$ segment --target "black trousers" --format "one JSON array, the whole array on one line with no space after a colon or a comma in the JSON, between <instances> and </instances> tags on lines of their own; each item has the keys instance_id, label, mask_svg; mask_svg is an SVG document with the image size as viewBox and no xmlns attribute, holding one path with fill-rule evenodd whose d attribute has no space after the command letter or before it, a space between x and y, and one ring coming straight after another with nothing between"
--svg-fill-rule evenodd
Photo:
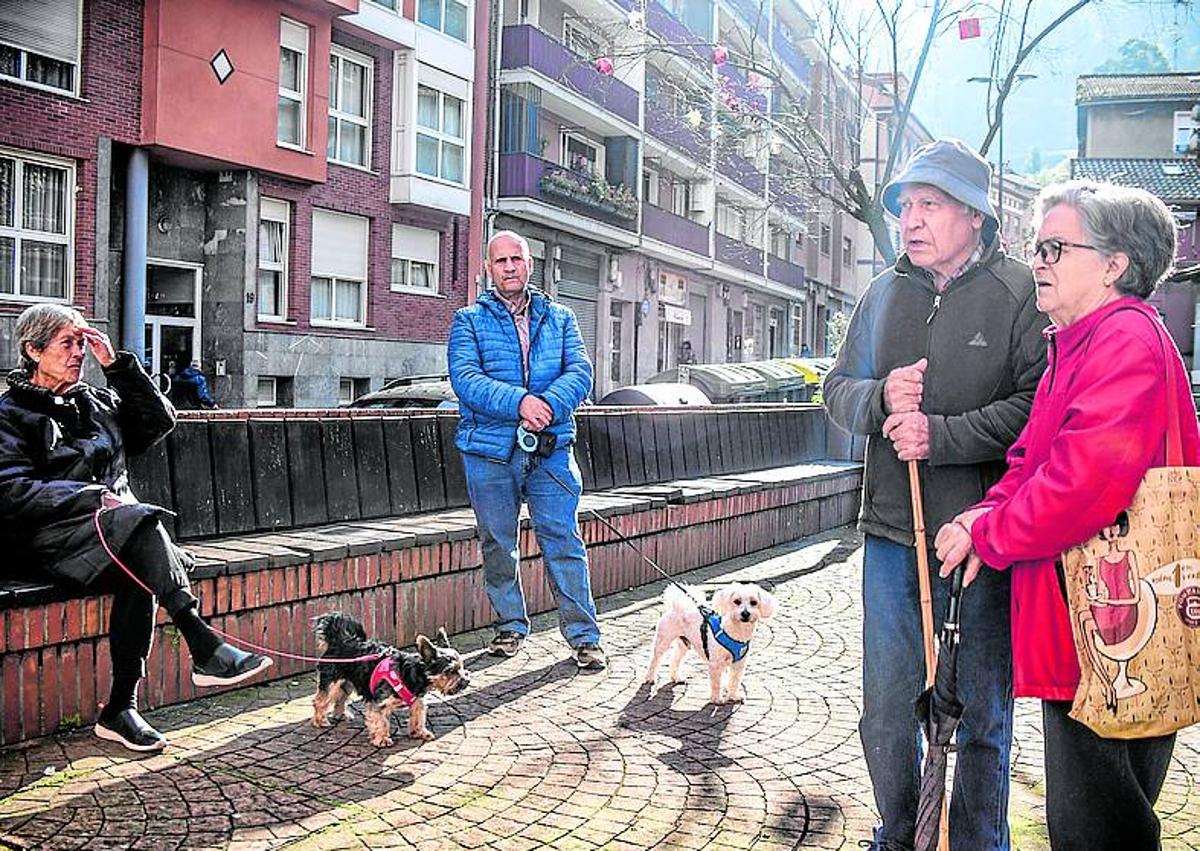
<instances>
[{"instance_id":1,"label":"black trousers","mask_svg":"<svg viewBox=\"0 0 1200 851\"><path fill-rule=\"evenodd\" d=\"M1047 819L1052 849L1056 851L1151 851L1160 847L1160 823L1152 808L1165 780L1175 741L1174 734L1161 737L1124 740L1102 738L1069 716L1070 701L1043 701Z\"/></svg>"},{"instance_id":2,"label":"black trousers","mask_svg":"<svg viewBox=\"0 0 1200 851\"><path fill-rule=\"evenodd\" d=\"M172 617L198 602L192 593L184 564L161 523L145 523L129 540L119 554L122 562L143 583L154 591L154 596L150 595L114 563L104 572L104 579L114 586L114 598L110 618L110 650L113 676L143 676L152 641L156 605L161 604Z\"/></svg>"}]
</instances>

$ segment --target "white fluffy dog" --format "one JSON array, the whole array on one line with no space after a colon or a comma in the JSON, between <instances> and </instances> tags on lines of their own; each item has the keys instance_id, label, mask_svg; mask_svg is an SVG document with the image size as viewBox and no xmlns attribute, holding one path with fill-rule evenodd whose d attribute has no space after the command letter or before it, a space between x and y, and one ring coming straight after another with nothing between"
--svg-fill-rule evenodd
<instances>
[{"instance_id":1,"label":"white fluffy dog","mask_svg":"<svg viewBox=\"0 0 1200 851\"><path fill-rule=\"evenodd\" d=\"M675 648L669 669L671 682L681 682L680 666L689 649L707 659L710 683L710 698L713 705L740 700L739 690L751 638L759 621L771 618L775 613L778 604L773 596L756 585L735 583L715 592L709 607L714 615L710 620L703 617L699 606L700 594L689 588L687 594L676 585L668 585L663 594L665 609L656 627L654 647L645 678L646 683L653 684L662 658L674 642ZM722 695L722 680L729 671L727 687Z\"/></svg>"}]
</instances>

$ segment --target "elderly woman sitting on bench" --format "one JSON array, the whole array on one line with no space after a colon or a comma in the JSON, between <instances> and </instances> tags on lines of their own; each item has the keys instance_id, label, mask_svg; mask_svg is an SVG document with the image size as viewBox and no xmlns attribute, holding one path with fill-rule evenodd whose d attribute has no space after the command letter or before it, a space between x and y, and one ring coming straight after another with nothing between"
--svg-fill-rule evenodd
<instances>
[{"instance_id":1,"label":"elderly woman sitting on bench","mask_svg":"<svg viewBox=\"0 0 1200 851\"><path fill-rule=\"evenodd\" d=\"M233 648L201 620L187 575L188 555L172 542L160 520L164 509L138 501L129 486L125 455L142 453L174 428L175 412L130 352L115 353L106 334L90 326L75 309L59 304L39 304L24 310L15 326L21 366L8 375L8 390L0 398L0 546L6 554L5 564L26 566L57 582L86 586L104 577L103 588L116 592L109 617L113 686L95 727L96 735L137 751L159 751L167 742L137 711L137 689L151 645L156 605L162 604L188 645L193 662L192 679L199 686L230 685L245 680L273 664L269 658ZM102 368L108 388L95 387L79 380L89 351Z\"/></svg>"}]
</instances>

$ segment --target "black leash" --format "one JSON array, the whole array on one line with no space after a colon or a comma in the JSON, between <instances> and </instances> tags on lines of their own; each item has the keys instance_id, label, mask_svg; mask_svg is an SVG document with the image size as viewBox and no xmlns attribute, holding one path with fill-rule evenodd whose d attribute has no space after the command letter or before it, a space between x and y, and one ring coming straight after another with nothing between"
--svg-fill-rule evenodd
<instances>
[{"instance_id":1,"label":"black leash","mask_svg":"<svg viewBox=\"0 0 1200 851\"><path fill-rule=\"evenodd\" d=\"M556 450L557 436L547 432L532 433L519 426L517 443L519 448L528 454L545 461ZM689 590L677 581L639 548L633 541L623 534L610 522L593 508L587 507L588 511L620 540L636 552L642 560L673 585L696 603L695 597ZM565 484L556 474L543 464L541 468L555 483L569 495L574 497L574 491ZM702 609L706 608L702 602L698 602Z\"/></svg>"}]
</instances>

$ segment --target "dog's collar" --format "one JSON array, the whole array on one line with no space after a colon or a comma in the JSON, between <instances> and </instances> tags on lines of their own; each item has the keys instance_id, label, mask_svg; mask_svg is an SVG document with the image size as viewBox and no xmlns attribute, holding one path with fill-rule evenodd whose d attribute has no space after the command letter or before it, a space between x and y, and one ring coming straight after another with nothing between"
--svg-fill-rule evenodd
<instances>
[{"instance_id":1,"label":"dog's collar","mask_svg":"<svg viewBox=\"0 0 1200 851\"><path fill-rule=\"evenodd\" d=\"M701 606L700 610L702 615L701 630L702 643L705 657L709 658L708 641L708 634L710 630L717 643L731 653L734 663L741 661L748 653L750 642L746 641L742 642L735 639L722 629L720 616L705 606Z\"/></svg>"},{"instance_id":2,"label":"dog's collar","mask_svg":"<svg viewBox=\"0 0 1200 851\"><path fill-rule=\"evenodd\" d=\"M377 664L372 673L369 683L370 692L373 695L380 683L385 682L395 691L397 696L407 707L411 707L416 700L416 696L403 682L398 671L395 666L395 659L390 656L385 656Z\"/></svg>"}]
</instances>

